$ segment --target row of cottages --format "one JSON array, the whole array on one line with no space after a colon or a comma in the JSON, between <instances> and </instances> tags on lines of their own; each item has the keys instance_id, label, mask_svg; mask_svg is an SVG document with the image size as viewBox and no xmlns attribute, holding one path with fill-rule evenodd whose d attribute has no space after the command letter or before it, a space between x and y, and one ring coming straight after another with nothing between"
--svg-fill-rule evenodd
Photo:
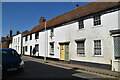
<instances>
[{"instance_id":1,"label":"row of cottages","mask_svg":"<svg viewBox=\"0 0 120 80\"><path fill-rule=\"evenodd\" d=\"M12 44L9 45L12 45L8 47L11 48L15 49L18 53L19 54L23 54L23 37L27 32L28 34L28 30L25 31L21 33L18 31L17 30L16 35L13 35L12 38Z\"/></svg>"},{"instance_id":2,"label":"row of cottages","mask_svg":"<svg viewBox=\"0 0 120 80\"><path fill-rule=\"evenodd\" d=\"M83 6L77 6L75 9L47 21L44 17L41 17L40 22L39 20L40 24L36 26L30 31L25 35L23 37L22 47L23 51L21 52L25 55L28 55L33 56L33 48L34 50L35 48L36 52L34 55L35 56L45 57L50 58L62 60L71 62L72 63L78 63L84 65L102 68L111 69L114 71L120 71L120 27L119 23L120 15L119 16L120 8L120 3L118 2L93 2L87 4Z\"/></svg>"}]
</instances>

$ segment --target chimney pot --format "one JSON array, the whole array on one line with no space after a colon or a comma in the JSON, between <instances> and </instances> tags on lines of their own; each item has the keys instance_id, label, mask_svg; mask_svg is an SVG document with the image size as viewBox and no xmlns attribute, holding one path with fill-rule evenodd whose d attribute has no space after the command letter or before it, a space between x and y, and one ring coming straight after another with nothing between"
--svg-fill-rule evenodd
<instances>
[{"instance_id":1,"label":"chimney pot","mask_svg":"<svg viewBox=\"0 0 120 80\"><path fill-rule=\"evenodd\" d=\"M39 21L39 25L40 24L46 21L45 17L41 17Z\"/></svg>"},{"instance_id":2,"label":"chimney pot","mask_svg":"<svg viewBox=\"0 0 120 80\"><path fill-rule=\"evenodd\" d=\"M80 5L76 4L76 8L80 7L78 6Z\"/></svg>"}]
</instances>

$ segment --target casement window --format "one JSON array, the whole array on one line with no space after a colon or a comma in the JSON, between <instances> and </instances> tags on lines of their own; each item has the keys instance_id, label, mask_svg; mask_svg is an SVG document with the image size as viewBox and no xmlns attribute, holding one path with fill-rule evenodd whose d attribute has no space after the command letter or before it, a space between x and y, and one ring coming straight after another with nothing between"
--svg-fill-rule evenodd
<instances>
[{"instance_id":1,"label":"casement window","mask_svg":"<svg viewBox=\"0 0 120 80\"><path fill-rule=\"evenodd\" d=\"M101 55L101 40L94 40L94 55Z\"/></svg>"},{"instance_id":2,"label":"casement window","mask_svg":"<svg viewBox=\"0 0 120 80\"><path fill-rule=\"evenodd\" d=\"M85 40L81 41L77 41L76 44L77 42L77 54L80 55L85 55Z\"/></svg>"},{"instance_id":3,"label":"casement window","mask_svg":"<svg viewBox=\"0 0 120 80\"><path fill-rule=\"evenodd\" d=\"M54 42L50 43L50 55L54 55L54 43L52 43Z\"/></svg>"},{"instance_id":4,"label":"casement window","mask_svg":"<svg viewBox=\"0 0 120 80\"><path fill-rule=\"evenodd\" d=\"M30 34L30 40L32 40L32 34Z\"/></svg>"},{"instance_id":5,"label":"casement window","mask_svg":"<svg viewBox=\"0 0 120 80\"><path fill-rule=\"evenodd\" d=\"M83 20L79 20L78 23L79 29L85 28L84 27L84 21Z\"/></svg>"},{"instance_id":6,"label":"casement window","mask_svg":"<svg viewBox=\"0 0 120 80\"><path fill-rule=\"evenodd\" d=\"M52 28L50 32L50 37L52 38L54 35L54 29Z\"/></svg>"},{"instance_id":7,"label":"casement window","mask_svg":"<svg viewBox=\"0 0 120 80\"><path fill-rule=\"evenodd\" d=\"M25 41L27 41L28 37L27 39L27 35L25 38Z\"/></svg>"},{"instance_id":8,"label":"casement window","mask_svg":"<svg viewBox=\"0 0 120 80\"><path fill-rule=\"evenodd\" d=\"M119 59L118 58L120 59L120 36L114 36L114 55L115 59Z\"/></svg>"},{"instance_id":9,"label":"casement window","mask_svg":"<svg viewBox=\"0 0 120 80\"><path fill-rule=\"evenodd\" d=\"M35 39L39 39L39 32L36 32L35 35Z\"/></svg>"},{"instance_id":10,"label":"casement window","mask_svg":"<svg viewBox=\"0 0 120 80\"><path fill-rule=\"evenodd\" d=\"M101 15L95 15L94 18L94 26L99 25L101 25Z\"/></svg>"},{"instance_id":11,"label":"casement window","mask_svg":"<svg viewBox=\"0 0 120 80\"><path fill-rule=\"evenodd\" d=\"M27 53L27 46L25 46L25 50Z\"/></svg>"},{"instance_id":12,"label":"casement window","mask_svg":"<svg viewBox=\"0 0 120 80\"><path fill-rule=\"evenodd\" d=\"M36 44L35 47L36 52L39 52L39 44Z\"/></svg>"}]
</instances>

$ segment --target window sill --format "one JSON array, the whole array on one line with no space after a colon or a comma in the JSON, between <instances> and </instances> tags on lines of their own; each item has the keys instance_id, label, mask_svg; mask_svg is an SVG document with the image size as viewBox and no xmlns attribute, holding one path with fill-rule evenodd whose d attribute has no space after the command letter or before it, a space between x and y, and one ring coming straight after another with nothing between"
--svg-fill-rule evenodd
<instances>
[{"instance_id":1,"label":"window sill","mask_svg":"<svg viewBox=\"0 0 120 80\"><path fill-rule=\"evenodd\" d=\"M95 25L97 26L93 26L92 28L102 27L104 25Z\"/></svg>"},{"instance_id":2,"label":"window sill","mask_svg":"<svg viewBox=\"0 0 120 80\"><path fill-rule=\"evenodd\" d=\"M105 56L101 55L94 55L91 57L99 57L103 58Z\"/></svg>"},{"instance_id":3,"label":"window sill","mask_svg":"<svg viewBox=\"0 0 120 80\"><path fill-rule=\"evenodd\" d=\"M48 55L54 56L54 54L50 54Z\"/></svg>"},{"instance_id":4,"label":"window sill","mask_svg":"<svg viewBox=\"0 0 120 80\"><path fill-rule=\"evenodd\" d=\"M84 28L80 28L82 29L78 29L78 31L81 31L86 29Z\"/></svg>"},{"instance_id":5,"label":"window sill","mask_svg":"<svg viewBox=\"0 0 120 80\"><path fill-rule=\"evenodd\" d=\"M78 54L77 55L81 57L86 57L86 55Z\"/></svg>"}]
</instances>

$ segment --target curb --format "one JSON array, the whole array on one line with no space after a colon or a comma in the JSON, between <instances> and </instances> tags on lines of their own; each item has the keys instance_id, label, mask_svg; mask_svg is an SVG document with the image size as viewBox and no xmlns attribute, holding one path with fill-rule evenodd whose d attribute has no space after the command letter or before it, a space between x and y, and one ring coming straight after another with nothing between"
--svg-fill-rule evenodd
<instances>
[{"instance_id":1,"label":"curb","mask_svg":"<svg viewBox=\"0 0 120 80\"><path fill-rule=\"evenodd\" d=\"M73 70L82 70L82 71L91 72L91 73L96 73L96 74L106 75L106 76L116 77L116 78L120 78L120 73L118 72L109 71L109 72L106 71L106 72L100 71L100 69L98 67L99 71L98 70L96 70L95 69L93 70L93 69L86 69L87 68L73 67L73 66L63 65L68 63L63 62L63 64L60 63L56 63L55 61L52 62L52 61L49 61L49 60L45 61L44 60L40 60L43 61L44 63L51 63L51 64L59 65L59 66L67 67L73 69ZM29 59L31 59L31 57L28 56L27 57L29 57ZM32 59L38 59L38 58L32 58ZM110 72L112 72L110 73ZM118 80L120 80L118 79ZM26 57L26 56L25 56ZM55 62L55 63L54 62Z\"/></svg>"}]
</instances>

